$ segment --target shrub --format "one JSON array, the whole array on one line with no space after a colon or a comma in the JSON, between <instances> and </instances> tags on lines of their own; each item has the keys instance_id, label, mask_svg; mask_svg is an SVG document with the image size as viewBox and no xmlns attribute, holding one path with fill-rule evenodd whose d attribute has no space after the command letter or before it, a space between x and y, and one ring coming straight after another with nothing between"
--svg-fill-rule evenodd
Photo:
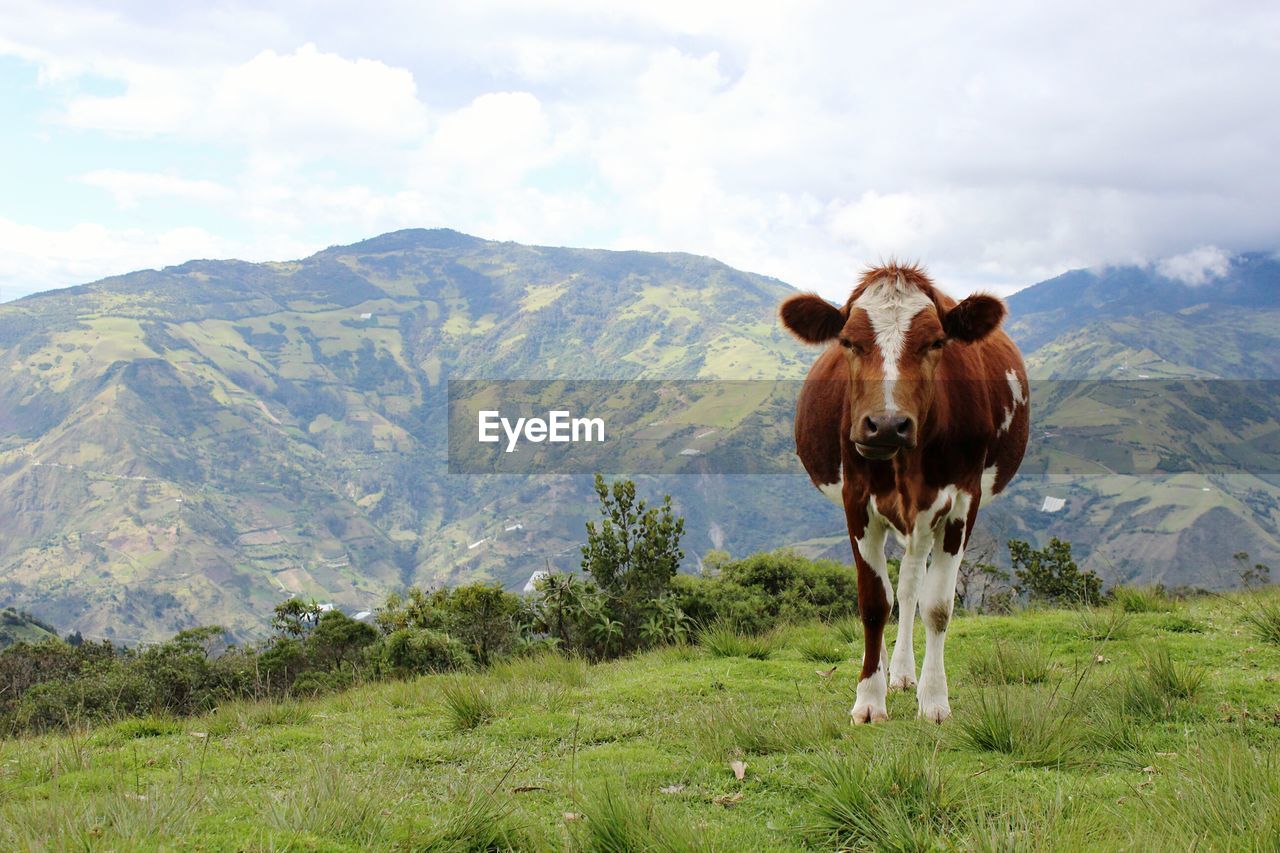
<instances>
[{"instance_id":1,"label":"shrub","mask_svg":"<svg viewBox=\"0 0 1280 853\"><path fill-rule=\"evenodd\" d=\"M464 668L471 664L472 658L460 642L440 632L421 628L400 628L381 640L375 651L383 670L396 677L403 677Z\"/></svg>"},{"instance_id":2,"label":"shrub","mask_svg":"<svg viewBox=\"0 0 1280 853\"><path fill-rule=\"evenodd\" d=\"M682 576L673 580L673 593L681 610L697 624L708 625L718 621L730 622L745 632L760 633L784 622L800 622L816 619L832 622L857 616L856 573L852 568L830 560L810 560L787 551L754 554L742 560L723 562L717 575L702 578Z\"/></svg>"},{"instance_id":3,"label":"shrub","mask_svg":"<svg viewBox=\"0 0 1280 853\"><path fill-rule=\"evenodd\" d=\"M645 645L641 626L651 613L651 603L665 596L684 556L680 543L684 530L684 519L673 514L670 495L665 496L660 507L651 507L643 500L637 500L635 483L629 480L617 480L609 486L598 473L595 478L595 490L600 502L601 521L599 527L593 522L587 522L587 542L582 547L581 568L603 595L604 612L608 619L619 622L620 632L616 652L628 651Z\"/></svg>"},{"instance_id":4,"label":"shrub","mask_svg":"<svg viewBox=\"0 0 1280 853\"><path fill-rule=\"evenodd\" d=\"M1081 572L1072 557L1070 544L1054 537L1044 548L1036 549L1023 540L1009 540L1008 547L1017 582L1014 586L1020 594L1026 591L1033 600L1056 603L1092 605L1101 602L1101 578L1092 571Z\"/></svg>"}]
</instances>

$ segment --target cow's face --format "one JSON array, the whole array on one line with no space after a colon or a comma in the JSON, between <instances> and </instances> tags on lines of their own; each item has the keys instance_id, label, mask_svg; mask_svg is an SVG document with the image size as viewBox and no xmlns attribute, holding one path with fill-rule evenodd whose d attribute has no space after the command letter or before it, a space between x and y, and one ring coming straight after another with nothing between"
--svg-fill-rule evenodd
<instances>
[{"instance_id":1,"label":"cow's face","mask_svg":"<svg viewBox=\"0 0 1280 853\"><path fill-rule=\"evenodd\" d=\"M813 343L837 340L849 369L850 438L860 456L881 461L916 447L921 423L926 422L936 390L935 373L948 347L980 341L998 326L1005 312L1004 304L993 296L974 294L948 310L943 309L931 293L901 279L887 277L868 284L853 302L839 309L814 294L793 296L782 305L781 314L784 324L801 339Z\"/></svg>"}]
</instances>

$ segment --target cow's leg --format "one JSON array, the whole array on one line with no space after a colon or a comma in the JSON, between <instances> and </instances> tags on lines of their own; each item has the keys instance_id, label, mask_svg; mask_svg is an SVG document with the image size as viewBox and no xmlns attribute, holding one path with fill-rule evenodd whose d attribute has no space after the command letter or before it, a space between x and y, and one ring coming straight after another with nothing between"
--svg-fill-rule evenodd
<instances>
[{"instance_id":1,"label":"cow's leg","mask_svg":"<svg viewBox=\"0 0 1280 853\"><path fill-rule=\"evenodd\" d=\"M920 602L920 611L926 634L925 652L917 694L919 717L939 723L950 716L950 710L944 656L946 634L953 611L956 582L959 567L963 556L968 527L972 522L965 506L958 506L959 515L952 515L934 541L932 556L925 576Z\"/></svg>"},{"instance_id":2,"label":"cow's leg","mask_svg":"<svg viewBox=\"0 0 1280 853\"><path fill-rule=\"evenodd\" d=\"M933 537L926 535L917 536L913 534L907 541L905 552L900 565L898 587L898 607L899 611L897 635L889 669L889 690L904 690L916 686L916 677L913 638L914 624L920 587L925 573L925 564Z\"/></svg>"},{"instance_id":3,"label":"cow's leg","mask_svg":"<svg viewBox=\"0 0 1280 853\"><path fill-rule=\"evenodd\" d=\"M892 607L892 586L889 580L884 553L885 527L879 519L863 520L860 533L856 530L857 526L851 518L850 528L854 546L854 557L857 568L858 602L864 637L864 657L851 718L856 724L887 720L887 688L885 666L884 628Z\"/></svg>"}]
</instances>

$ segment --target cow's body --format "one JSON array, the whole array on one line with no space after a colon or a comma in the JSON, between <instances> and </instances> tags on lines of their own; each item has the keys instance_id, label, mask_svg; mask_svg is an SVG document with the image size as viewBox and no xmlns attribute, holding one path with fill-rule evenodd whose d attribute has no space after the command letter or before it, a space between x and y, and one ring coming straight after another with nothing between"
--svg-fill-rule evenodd
<instances>
[{"instance_id":1,"label":"cow's body","mask_svg":"<svg viewBox=\"0 0 1280 853\"><path fill-rule=\"evenodd\" d=\"M844 508L858 573L859 607L864 625L865 651L853 717L856 723L885 719L887 687L906 689L916 683L912 634L917 604L926 629L926 647L918 691L919 715L939 722L950 715L943 652L959 566L980 505L1004 488L1020 465L1028 435L1027 380L1020 353L998 325L1005 309L994 297L978 295L959 303L937 290L918 268L893 265L869 270L842 309L809 294L791 298L782 307L783 322L808 342L838 341L819 355L799 396L795 427L797 453L815 485ZM904 545L898 588L900 611L898 634L886 679L884 629L894 601L884 553L885 537L892 532Z\"/></svg>"}]
</instances>

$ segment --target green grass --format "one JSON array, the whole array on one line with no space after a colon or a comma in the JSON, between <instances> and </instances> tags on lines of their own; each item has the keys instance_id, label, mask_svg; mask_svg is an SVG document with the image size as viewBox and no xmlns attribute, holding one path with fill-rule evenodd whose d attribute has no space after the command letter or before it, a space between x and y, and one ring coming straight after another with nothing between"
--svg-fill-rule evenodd
<instances>
[{"instance_id":1,"label":"green grass","mask_svg":"<svg viewBox=\"0 0 1280 853\"><path fill-rule=\"evenodd\" d=\"M730 625L721 623L712 626L702 633L700 639L702 645L713 657L744 657L757 660L767 660L774 652L774 643L770 637L745 634Z\"/></svg>"},{"instance_id":2,"label":"green grass","mask_svg":"<svg viewBox=\"0 0 1280 853\"><path fill-rule=\"evenodd\" d=\"M1241 599L1214 597L1182 602L1178 613L1201 627L1201 634L1168 630L1164 612L1129 614L1123 638L1087 639L1075 610L1037 610L1006 617L956 616L947 647L953 718L940 726L916 720L914 694L890 694L888 723L855 727L848 722L859 662L815 663L809 645L843 641L833 625L792 626L763 638L769 656L715 655L707 641L598 665L547 654L511 660L488 671L368 685L316 699L269 703L229 703L200 718L142 718L64 734L0 741L0 849L802 850L807 849L1072 850L1275 849L1280 822L1280 646L1263 643L1241 622ZM744 763L738 781L730 763Z\"/></svg>"},{"instance_id":3,"label":"green grass","mask_svg":"<svg viewBox=\"0 0 1280 853\"><path fill-rule=\"evenodd\" d=\"M1259 640L1271 644L1280 645L1280 600L1273 600L1259 599L1246 600L1243 604L1244 612L1244 620Z\"/></svg>"},{"instance_id":4,"label":"green grass","mask_svg":"<svg viewBox=\"0 0 1280 853\"><path fill-rule=\"evenodd\" d=\"M1127 613L1145 613L1166 612L1174 609L1174 604L1161 590L1148 587L1144 588L1123 586L1118 586L1111 589L1110 593L1116 605L1123 611Z\"/></svg>"},{"instance_id":5,"label":"green grass","mask_svg":"<svg viewBox=\"0 0 1280 853\"><path fill-rule=\"evenodd\" d=\"M976 681L987 684L1040 684L1048 680L1052 665L1052 659L1048 651L1037 642L1016 644L998 643L987 655L970 659L969 674Z\"/></svg>"}]
</instances>

